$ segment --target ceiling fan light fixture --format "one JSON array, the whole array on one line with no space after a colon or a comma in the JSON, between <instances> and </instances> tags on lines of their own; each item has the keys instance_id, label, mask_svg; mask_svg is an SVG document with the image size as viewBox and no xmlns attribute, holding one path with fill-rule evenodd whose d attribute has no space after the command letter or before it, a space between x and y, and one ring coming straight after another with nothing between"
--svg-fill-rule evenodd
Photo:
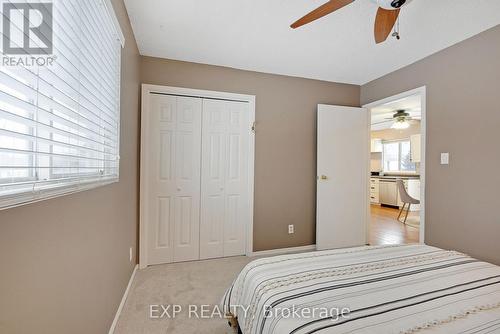
<instances>
[{"instance_id":1,"label":"ceiling fan light fixture","mask_svg":"<svg viewBox=\"0 0 500 334\"><path fill-rule=\"evenodd\" d=\"M380 7L387 10L393 10L398 9L407 4L412 1L410 0L371 0L374 2Z\"/></svg>"},{"instance_id":2,"label":"ceiling fan light fixture","mask_svg":"<svg viewBox=\"0 0 500 334\"><path fill-rule=\"evenodd\" d=\"M401 130L408 129L410 126L409 122L405 119L401 119L403 120L396 120L391 127L392 129Z\"/></svg>"}]
</instances>

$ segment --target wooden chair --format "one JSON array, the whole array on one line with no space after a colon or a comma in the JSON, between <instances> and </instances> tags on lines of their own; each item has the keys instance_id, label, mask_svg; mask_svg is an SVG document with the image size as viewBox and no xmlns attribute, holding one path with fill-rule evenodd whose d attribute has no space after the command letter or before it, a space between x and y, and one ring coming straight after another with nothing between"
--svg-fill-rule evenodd
<instances>
[{"instance_id":1,"label":"wooden chair","mask_svg":"<svg viewBox=\"0 0 500 334\"><path fill-rule=\"evenodd\" d=\"M403 206L402 206L398 216L397 219L398 221L403 223L406 224L407 218L412 204L416 204L414 205L420 204L420 201L414 198L409 195L404 184L403 180L399 179L396 181L401 200L403 202ZM404 220L402 222L400 219L406 205L407 204L409 205L408 206Z\"/></svg>"}]
</instances>

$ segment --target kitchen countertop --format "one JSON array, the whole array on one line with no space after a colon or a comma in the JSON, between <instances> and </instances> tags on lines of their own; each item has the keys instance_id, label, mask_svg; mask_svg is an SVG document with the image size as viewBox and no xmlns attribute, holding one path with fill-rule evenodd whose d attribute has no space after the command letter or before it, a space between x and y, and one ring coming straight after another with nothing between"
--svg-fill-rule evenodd
<instances>
[{"instance_id":1,"label":"kitchen countertop","mask_svg":"<svg viewBox=\"0 0 500 334\"><path fill-rule=\"evenodd\" d=\"M420 175L386 175L382 176L374 175L376 176L371 176L371 178L386 179L420 179Z\"/></svg>"}]
</instances>

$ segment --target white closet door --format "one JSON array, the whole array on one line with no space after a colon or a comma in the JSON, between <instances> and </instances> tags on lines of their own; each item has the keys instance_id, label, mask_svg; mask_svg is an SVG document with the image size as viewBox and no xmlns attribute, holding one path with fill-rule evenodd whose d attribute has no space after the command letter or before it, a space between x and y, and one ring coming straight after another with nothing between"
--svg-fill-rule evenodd
<instances>
[{"instance_id":1,"label":"white closet door","mask_svg":"<svg viewBox=\"0 0 500 334\"><path fill-rule=\"evenodd\" d=\"M202 196L200 234L200 258L204 259L217 257L241 255L245 254L245 231L248 221L248 145L250 129L247 103L205 99L203 103L202 158Z\"/></svg>"},{"instance_id":2,"label":"white closet door","mask_svg":"<svg viewBox=\"0 0 500 334\"><path fill-rule=\"evenodd\" d=\"M249 203L248 198L248 174L249 144L250 126L248 108L248 103L238 102L226 102L228 107L229 121L227 129L227 145L226 150L227 154L226 185L225 189L226 201L226 206L224 230L224 256L233 256L245 254L246 236L246 229L249 223L248 218Z\"/></svg>"},{"instance_id":3,"label":"white closet door","mask_svg":"<svg viewBox=\"0 0 500 334\"><path fill-rule=\"evenodd\" d=\"M201 142L201 122L202 100L198 98L177 97L152 94L150 98L150 121L149 127L151 144L146 148L149 166L149 197L148 245L148 264L152 264L194 260L199 259L199 218L200 196Z\"/></svg>"}]
</instances>

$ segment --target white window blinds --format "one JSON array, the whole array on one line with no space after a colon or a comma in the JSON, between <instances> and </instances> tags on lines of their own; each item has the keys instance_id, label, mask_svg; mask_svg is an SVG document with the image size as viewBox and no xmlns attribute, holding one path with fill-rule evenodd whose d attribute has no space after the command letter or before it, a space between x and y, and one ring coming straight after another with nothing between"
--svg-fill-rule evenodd
<instances>
[{"instance_id":1,"label":"white window blinds","mask_svg":"<svg viewBox=\"0 0 500 334\"><path fill-rule=\"evenodd\" d=\"M86 189L118 180L119 169L120 59L121 50L120 33L116 26L114 14L103 0L52 0L53 53L54 62L47 66L0 66L0 209L15 205ZM42 43L35 35L24 32L15 21L10 20L11 47L28 36L31 44L36 46ZM6 18L6 13L2 13L2 19Z\"/></svg>"}]
</instances>

